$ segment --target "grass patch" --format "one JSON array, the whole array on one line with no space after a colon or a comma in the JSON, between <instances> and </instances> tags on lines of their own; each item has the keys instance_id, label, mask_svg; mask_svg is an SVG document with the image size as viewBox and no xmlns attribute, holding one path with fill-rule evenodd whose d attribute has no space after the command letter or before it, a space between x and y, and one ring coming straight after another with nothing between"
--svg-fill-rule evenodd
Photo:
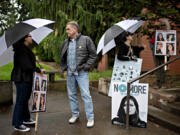
<instances>
[{"instance_id":1,"label":"grass patch","mask_svg":"<svg viewBox=\"0 0 180 135\"><path fill-rule=\"evenodd\" d=\"M89 80L91 81L98 80L100 78L111 78L112 74L112 69L107 70L102 72L99 72L95 71L89 72ZM0 68L0 80L10 80L11 76L11 72L13 68L13 62L10 63L5 65L1 67ZM46 66L42 64L41 65L42 67L48 71L50 70L54 70L53 68ZM55 80L60 80L62 79L57 73L55 76ZM37 67L39 66L38 64Z\"/></svg>"},{"instance_id":2,"label":"grass patch","mask_svg":"<svg viewBox=\"0 0 180 135\"><path fill-rule=\"evenodd\" d=\"M112 74L112 69L107 70L102 72L99 72L95 71L89 72L89 79L90 81L99 80L99 78L111 78Z\"/></svg>"},{"instance_id":3,"label":"grass patch","mask_svg":"<svg viewBox=\"0 0 180 135\"><path fill-rule=\"evenodd\" d=\"M13 68L13 62L10 63L5 65L1 67L0 68L0 80L10 80L11 78L11 72ZM49 67L42 64L41 65L42 67L48 71L50 70L54 70L53 69ZM55 75L55 80L60 80L61 78L57 75ZM36 66L39 67L39 65Z\"/></svg>"},{"instance_id":4,"label":"grass patch","mask_svg":"<svg viewBox=\"0 0 180 135\"><path fill-rule=\"evenodd\" d=\"M0 68L0 80L10 80L11 76L11 72L13 68L13 63L12 62L10 63L5 65L1 67Z\"/></svg>"}]
</instances>

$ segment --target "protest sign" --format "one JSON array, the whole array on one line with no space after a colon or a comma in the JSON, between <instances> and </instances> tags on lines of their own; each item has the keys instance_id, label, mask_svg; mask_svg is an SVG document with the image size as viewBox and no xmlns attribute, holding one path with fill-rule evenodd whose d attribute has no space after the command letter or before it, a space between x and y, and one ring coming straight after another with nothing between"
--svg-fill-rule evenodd
<instances>
[{"instance_id":1,"label":"protest sign","mask_svg":"<svg viewBox=\"0 0 180 135\"><path fill-rule=\"evenodd\" d=\"M173 55L177 55L177 43L176 30L156 30L155 42L155 46L154 53L156 55L167 55L171 56Z\"/></svg>"},{"instance_id":2,"label":"protest sign","mask_svg":"<svg viewBox=\"0 0 180 135\"><path fill-rule=\"evenodd\" d=\"M138 58L137 61L122 61L117 59L117 56L115 56L115 60L113 69L113 73L112 74L110 86L108 96L111 96L112 94L112 83L117 81L122 82L127 82L139 76L140 76L141 69L142 63L142 59ZM138 81L134 82L137 83L138 83Z\"/></svg>"},{"instance_id":3,"label":"protest sign","mask_svg":"<svg viewBox=\"0 0 180 135\"><path fill-rule=\"evenodd\" d=\"M148 84L139 83L135 83L130 86L130 90L129 111L129 124L132 126L138 127L145 128L147 123L148 105ZM111 119L113 124L122 125L124 125L126 121L127 97L127 83L119 82L113 82L112 85L112 112Z\"/></svg>"},{"instance_id":4,"label":"protest sign","mask_svg":"<svg viewBox=\"0 0 180 135\"><path fill-rule=\"evenodd\" d=\"M47 75L42 74L38 73L34 73L33 85L32 90L32 97L31 108L31 112L42 112L46 110L46 100L47 84Z\"/></svg>"}]
</instances>

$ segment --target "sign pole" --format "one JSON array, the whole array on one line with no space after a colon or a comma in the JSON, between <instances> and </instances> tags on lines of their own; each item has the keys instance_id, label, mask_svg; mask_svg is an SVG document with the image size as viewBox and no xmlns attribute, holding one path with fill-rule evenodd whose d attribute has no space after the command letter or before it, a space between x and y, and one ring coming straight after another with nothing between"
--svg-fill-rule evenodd
<instances>
[{"instance_id":1,"label":"sign pole","mask_svg":"<svg viewBox=\"0 0 180 135\"><path fill-rule=\"evenodd\" d=\"M36 115L36 119L35 128L35 132L37 132L38 126L38 121L39 113L37 111Z\"/></svg>"},{"instance_id":2,"label":"sign pole","mask_svg":"<svg viewBox=\"0 0 180 135\"><path fill-rule=\"evenodd\" d=\"M167 62L167 56L165 56L164 64L165 63ZM167 70L167 66L168 65L164 66L164 70L166 71Z\"/></svg>"}]
</instances>

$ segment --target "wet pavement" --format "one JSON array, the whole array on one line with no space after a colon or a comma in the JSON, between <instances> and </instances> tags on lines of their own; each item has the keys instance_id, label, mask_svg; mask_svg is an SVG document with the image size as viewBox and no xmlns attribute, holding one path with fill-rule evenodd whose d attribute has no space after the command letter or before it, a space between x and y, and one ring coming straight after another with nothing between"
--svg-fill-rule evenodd
<instances>
[{"instance_id":1,"label":"wet pavement","mask_svg":"<svg viewBox=\"0 0 180 135\"><path fill-rule=\"evenodd\" d=\"M87 128L86 125L86 121L84 109L82 99L81 101L80 94L79 95L80 117L80 118L78 122L74 124L69 124L67 120L71 117L70 108L68 100L66 91L64 89L62 90L59 89L59 91L49 90L47 96L47 110L48 111L39 113L39 124L38 131L36 132L34 131L34 127L31 127L31 131L29 132L23 133L16 131L14 131L12 125L11 127L12 110L13 106L3 109L1 107L0 116L0 135L178 135L178 134L174 132L160 126L149 121L148 120L147 127L148 128L140 128L130 127L130 130L126 130L124 127L120 126L112 125L111 122L111 98L108 97L100 94L96 91L92 89L91 94L93 99L95 118L95 126L92 128ZM32 113L32 117L35 118L35 113Z\"/></svg>"}]
</instances>

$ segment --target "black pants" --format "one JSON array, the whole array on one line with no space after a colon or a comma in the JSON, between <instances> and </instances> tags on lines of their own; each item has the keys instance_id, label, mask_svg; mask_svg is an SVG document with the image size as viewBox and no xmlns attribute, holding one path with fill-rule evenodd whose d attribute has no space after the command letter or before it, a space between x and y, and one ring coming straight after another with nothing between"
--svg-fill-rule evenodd
<instances>
[{"instance_id":1,"label":"black pants","mask_svg":"<svg viewBox=\"0 0 180 135\"><path fill-rule=\"evenodd\" d=\"M162 87L163 84L165 84L166 73L165 72L164 67L161 68L155 72L156 74L156 80L157 86ZM154 58L154 62L156 67L162 64L164 64L164 56L153 56Z\"/></svg>"},{"instance_id":2,"label":"black pants","mask_svg":"<svg viewBox=\"0 0 180 135\"><path fill-rule=\"evenodd\" d=\"M14 109L13 116L12 125L15 126L20 126L23 122L24 121L29 120L30 118L30 114L28 106L28 102L31 95L32 88L32 84L30 83L21 82L19 83L20 82L16 83L18 82L15 83L16 87L16 103Z\"/></svg>"}]
</instances>

